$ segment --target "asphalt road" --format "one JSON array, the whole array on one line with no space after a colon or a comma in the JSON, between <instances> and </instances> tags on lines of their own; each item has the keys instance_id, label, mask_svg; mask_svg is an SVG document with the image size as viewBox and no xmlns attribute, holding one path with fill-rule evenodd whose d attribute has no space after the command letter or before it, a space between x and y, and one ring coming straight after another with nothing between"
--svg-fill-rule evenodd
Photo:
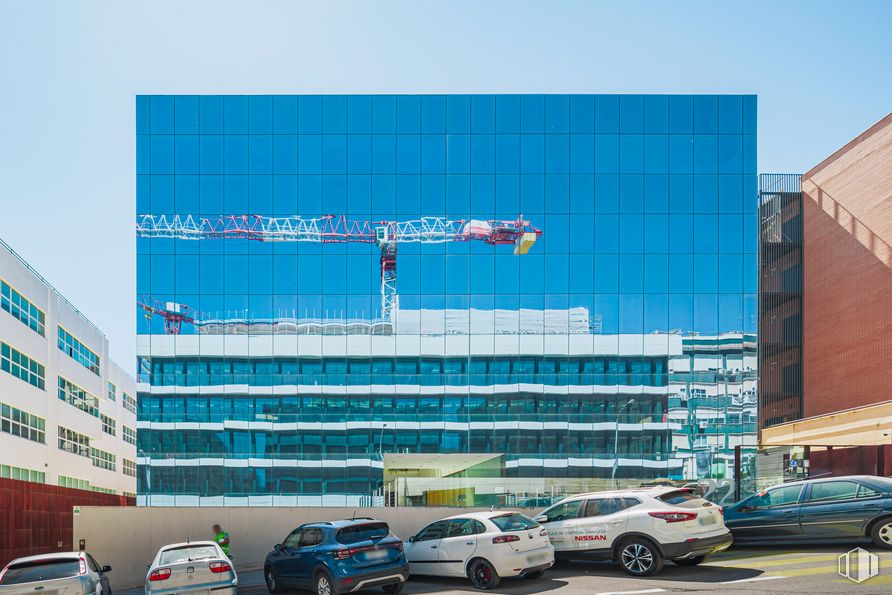
<instances>
[{"instance_id":1,"label":"asphalt road","mask_svg":"<svg viewBox=\"0 0 892 595\"><path fill-rule=\"evenodd\" d=\"M736 548L713 557L699 567L687 568L667 563L661 573L650 579L635 579L625 574L617 565L605 562L560 562L540 580L513 579L504 581L495 592L516 595L558 592L562 595L643 595L653 593L799 593L811 595L829 593L859 593L867 595L892 593L892 551L881 552L874 548L865 548L879 555L879 575L858 584L838 575L838 556L850 548L841 547L783 548ZM420 594L464 595L481 593L464 580L423 577L411 578L403 592L407 595ZM256 571L240 571L240 593L258 594L267 593L261 573ZM115 591L116 595L136 595L142 593L142 589ZM379 595L383 592L379 588L360 592Z\"/></svg>"}]
</instances>

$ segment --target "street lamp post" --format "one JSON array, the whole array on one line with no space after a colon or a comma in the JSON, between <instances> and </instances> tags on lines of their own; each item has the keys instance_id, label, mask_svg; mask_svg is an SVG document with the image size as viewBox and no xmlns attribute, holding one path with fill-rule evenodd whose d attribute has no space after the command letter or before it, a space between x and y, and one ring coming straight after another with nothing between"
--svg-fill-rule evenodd
<instances>
[{"instance_id":1,"label":"street lamp post","mask_svg":"<svg viewBox=\"0 0 892 595\"><path fill-rule=\"evenodd\" d=\"M611 477L614 489L617 487L615 478L618 466L618 442L619 418L623 411L629 406L634 403L634 399L630 399L620 407L617 411L615 419L614 453L614 459Z\"/></svg>"},{"instance_id":2,"label":"street lamp post","mask_svg":"<svg viewBox=\"0 0 892 595\"><path fill-rule=\"evenodd\" d=\"M379 436L379 456L382 460L383 463L383 435L384 431L387 426L387 423L383 423L381 428Z\"/></svg>"}]
</instances>

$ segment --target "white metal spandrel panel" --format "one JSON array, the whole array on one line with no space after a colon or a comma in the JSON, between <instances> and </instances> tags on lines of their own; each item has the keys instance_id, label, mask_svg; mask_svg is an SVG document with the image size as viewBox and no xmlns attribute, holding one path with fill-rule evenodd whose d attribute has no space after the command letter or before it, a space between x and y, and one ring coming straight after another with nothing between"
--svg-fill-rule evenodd
<instances>
[{"instance_id":1,"label":"white metal spandrel panel","mask_svg":"<svg viewBox=\"0 0 892 595\"><path fill-rule=\"evenodd\" d=\"M595 335L585 334L574 334L569 336L569 355L590 355L594 354Z\"/></svg>"},{"instance_id":2,"label":"white metal spandrel panel","mask_svg":"<svg viewBox=\"0 0 892 595\"><path fill-rule=\"evenodd\" d=\"M326 357L333 356L345 356L347 353L347 336L322 336L322 352Z\"/></svg>"},{"instance_id":3,"label":"white metal spandrel panel","mask_svg":"<svg viewBox=\"0 0 892 595\"><path fill-rule=\"evenodd\" d=\"M200 347L201 355L205 357L222 356L224 353L224 348L226 340L226 336L222 335L200 335Z\"/></svg>"},{"instance_id":4,"label":"white metal spandrel panel","mask_svg":"<svg viewBox=\"0 0 892 595\"><path fill-rule=\"evenodd\" d=\"M157 357L173 357L176 353L175 341L176 336L162 335L150 335L150 355Z\"/></svg>"},{"instance_id":5,"label":"white metal spandrel panel","mask_svg":"<svg viewBox=\"0 0 892 595\"><path fill-rule=\"evenodd\" d=\"M445 336L441 335L442 336L422 336L420 344L421 346L421 356L443 357L445 350Z\"/></svg>"},{"instance_id":6,"label":"white metal spandrel panel","mask_svg":"<svg viewBox=\"0 0 892 595\"><path fill-rule=\"evenodd\" d=\"M543 355L545 346L544 341L544 335L538 334L531 334L527 335L519 335L519 353L523 355Z\"/></svg>"},{"instance_id":7,"label":"white metal spandrel panel","mask_svg":"<svg viewBox=\"0 0 892 595\"><path fill-rule=\"evenodd\" d=\"M559 356L568 355L569 351L569 335L544 335L545 355L550 355Z\"/></svg>"},{"instance_id":8,"label":"white metal spandrel panel","mask_svg":"<svg viewBox=\"0 0 892 595\"><path fill-rule=\"evenodd\" d=\"M225 337L224 345L224 355L231 357L247 357L251 355L249 337L245 336L229 335Z\"/></svg>"},{"instance_id":9,"label":"white metal spandrel panel","mask_svg":"<svg viewBox=\"0 0 892 595\"><path fill-rule=\"evenodd\" d=\"M271 357L273 354L273 335L248 335L248 343L249 353L251 356L262 357Z\"/></svg>"},{"instance_id":10,"label":"white metal spandrel panel","mask_svg":"<svg viewBox=\"0 0 892 595\"><path fill-rule=\"evenodd\" d=\"M644 349L644 344L643 335L625 335L619 335L618 354L624 356L634 356L643 355Z\"/></svg>"},{"instance_id":11,"label":"white metal spandrel panel","mask_svg":"<svg viewBox=\"0 0 892 595\"><path fill-rule=\"evenodd\" d=\"M147 356L151 355L152 335L137 334L136 337L136 356Z\"/></svg>"},{"instance_id":12,"label":"white metal spandrel panel","mask_svg":"<svg viewBox=\"0 0 892 595\"><path fill-rule=\"evenodd\" d=\"M322 347L322 335L298 335L298 355L304 357L319 357L323 354Z\"/></svg>"},{"instance_id":13,"label":"white metal spandrel panel","mask_svg":"<svg viewBox=\"0 0 892 595\"><path fill-rule=\"evenodd\" d=\"M444 355L448 357L453 356L468 356L470 345L470 339L468 335L448 335L444 337Z\"/></svg>"},{"instance_id":14,"label":"white metal spandrel panel","mask_svg":"<svg viewBox=\"0 0 892 595\"><path fill-rule=\"evenodd\" d=\"M374 354L372 350L371 335L349 335L346 337L347 341L347 355L351 357L368 357Z\"/></svg>"},{"instance_id":15,"label":"white metal spandrel panel","mask_svg":"<svg viewBox=\"0 0 892 595\"><path fill-rule=\"evenodd\" d=\"M396 343L396 356L419 356L421 349L421 337L418 335L395 335Z\"/></svg>"},{"instance_id":16,"label":"white metal spandrel panel","mask_svg":"<svg viewBox=\"0 0 892 595\"><path fill-rule=\"evenodd\" d=\"M396 354L396 337L392 335L388 336L376 336L374 335L370 337L370 348L375 356L392 356Z\"/></svg>"},{"instance_id":17,"label":"white metal spandrel panel","mask_svg":"<svg viewBox=\"0 0 892 595\"><path fill-rule=\"evenodd\" d=\"M273 351L275 356L286 357L295 357L298 353L298 335L294 334L289 335L277 335L273 336Z\"/></svg>"},{"instance_id":18,"label":"white metal spandrel panel","mask_svg":"<svg viewBox=\"0 0 892 595\"><path fill-rule=\"evenodd\" d=\"M200 335L180 335L176 337L175 346L176 355L184 357L200 355Z\"/></svg>"},{"instance_id":19,"label":"white metal spandrel panel","mask_svg":"<svg viewBox=\"0 0 892 595\"><path fill-rule=\"evenodd\" d=\"M494 350L494 335L471 335L469 344L470 346L470 351L469 355L474 356L483 356L492 354Z\"/></svg>"},{"instance_id":20,"label":"white metal spandrel panel","mask_svg":"<svg viewBox=\"0 0 892 595\"><path fill-rule=\"evenodd\" d=\"M495 335L493 343L494 347L493 354L499 356L512 356L517 354L519 349L518 335Z\"/></svg>"},{"instance_id":21,"label":"white metal spandrel panel","mask_svg":"<svg viewBox=\"0 0 892 595\"><path fill-rule=\"evenodd\" d=\"M608 335L594 335L595 340L594 355L614 355L618 353L620 336L621 335L612 334Z\"/></svg>"}]
</instances>

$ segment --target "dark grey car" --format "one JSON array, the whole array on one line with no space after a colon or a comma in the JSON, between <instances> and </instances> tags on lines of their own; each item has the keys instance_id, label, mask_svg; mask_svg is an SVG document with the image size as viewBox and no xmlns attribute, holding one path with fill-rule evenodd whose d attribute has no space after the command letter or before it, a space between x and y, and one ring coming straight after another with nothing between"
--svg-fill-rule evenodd
<instances>
[{"instance_id":1,"label":"dark grey car","mask_svg":"<svg viewBox=\"0 0 892 595\"><path fill-rule=\"evenodd\" d=\"M811 543L858 543L871 541L878 547L892 550L892 479L874 476L844 476L792 482L773 486L725 509L725 523L732 532L735 544L752 543L806 542Z\"/></svg>"}]
</instances>

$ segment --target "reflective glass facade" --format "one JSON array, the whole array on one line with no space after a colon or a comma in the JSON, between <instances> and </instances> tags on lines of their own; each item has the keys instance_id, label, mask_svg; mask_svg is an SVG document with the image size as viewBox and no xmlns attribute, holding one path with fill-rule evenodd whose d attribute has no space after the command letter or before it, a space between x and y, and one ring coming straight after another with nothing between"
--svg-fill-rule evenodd
<instances>
[{"instance_id":1,"label":"reflective glass facade","mask_svg":"<svg viewBox=\"0 0 892 595\"><path fill-rule=\"evenodd\" d=\"M734 445L755 443L757 278L756 101L755 96L525 95L395 96L141 96L137 98L138 480L142 503L200 504L245 503L354 505L369 502L479 504L569 490L670 479L730 479Z\"/></svg>"}]
</instances>

